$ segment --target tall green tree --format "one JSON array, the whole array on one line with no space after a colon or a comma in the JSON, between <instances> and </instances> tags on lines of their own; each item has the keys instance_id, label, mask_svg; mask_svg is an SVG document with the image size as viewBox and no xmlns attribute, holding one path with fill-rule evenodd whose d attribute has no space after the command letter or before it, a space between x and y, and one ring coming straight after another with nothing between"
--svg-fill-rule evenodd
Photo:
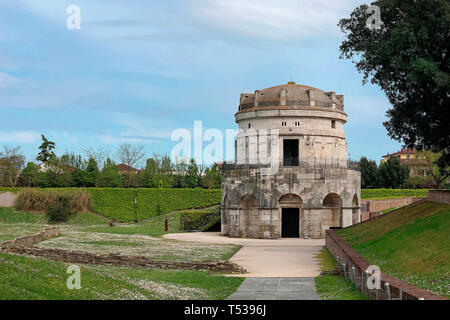
<instances>
[{"instance_id":1,"label":"tall green tree","mask_svg":"<svg viewBox=\"0 0 450 320\"><path fill-rule=\"evenodd\" d=\"M85 171L85 175L86 187L95 187L97 184L97 180L99 172L97 163L95 159L91 157L88 161L87 166Z\"/></svg>"},{"instance_id":2,"label":"tall green tree","mask_svg":"<svg viewBox=\"0 0 450 320\"><path fill-rule=\"evenodd\" d=\"M403 165L397 157L390 157L386 162L382 163L379 167L378 172L380 187L386 188L390 188L394 189L403 187L409 176L409 168Z\"/></svg>"},{"instance_id":3,"label":"tall green tree","mask_svg":"<svg viewBox=\"0 0 450 320\"><path fill-rule=\"evenodd\" d=\"M346 36L340 47L341 58L350 59L355 63L357 70L363 74L363 84L370 80L384 91L392 106L387 113L388 120L384 124L390 137L405 144L409 148L425 149L434 152L441 152L441 156L435 161L442 173L450 170L450 96L450 2L445 0L421 1L387 0L371 2L380 8L381 28L368 28L367 23L378 19L365 4L358 7L352 12L349 18L342 19L338 24Z\"/></svg>"},{"instance_id":4,"label":"tall green tree","mask_svg":"<svg viewBox=\"0 0 450 320\"><path fill-rule=\"evenodd\" d=\"M24 169L22 171L19 177L19 182L20 186L27 187L34 187L38 186L39 180L39 168L36 164L32 162L28 162Z\"/></svg>"},{"instance_id":5,"label":"tall green tree","mask_svg":"<svg viewBox=\"0 0 450 320\"><path fill-rule=\"evenodd\" d=\"M107 158L103 167L98 177L98 186L101 187L113 187L113 188L122 186L122 177L120 176L118 168L116 164L109 158Z\"/></svg>"},{"instance_id":6,"label":"tall green tree","mask_svg":"<svg viewBox=\"0 0 450 320\"><path fill-rule=\"evenodd\" d=\"M378 168L376 162L372 160L369 160L365 157L361 157L360 161L361 175L361 188L371 189L373 188L377 188L378 184Z\"/></svg>"},{"instance_id":7,"label":"tall green tree","mask_svg":"<svg viewBox=\"0 0 450 320\"><path fill-rule=\"evenodd\" d=\"M37 161L40 161L45 164L48 164L51 159L56 158L56 156L54 152L53 151L55 147L55 143L53 141L49 141L42 133L41 138L42 138L42 142L39 148L40 152L38 154L36 158Z\"/></svg>"},{"instance_id":8,"label":"tall green tree","mask_svg":"<svg viewBox=\"0 0 450 320\"><path fill-rule=\"evenodd\" d=\"M199 169L195 159L191 158L191 159L187 168L186 177L185 176L186 182L186 187L191 188L196 188L199 186L200 178Z\"/></svg>"}]
</instances>

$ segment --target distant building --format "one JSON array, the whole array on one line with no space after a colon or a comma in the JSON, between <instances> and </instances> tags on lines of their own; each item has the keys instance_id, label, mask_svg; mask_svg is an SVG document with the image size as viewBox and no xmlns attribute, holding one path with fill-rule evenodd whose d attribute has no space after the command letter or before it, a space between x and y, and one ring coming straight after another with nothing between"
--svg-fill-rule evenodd
<instances>
[{"instance_id":1,"label":"distant building","mask_svg":"<svg viewBox=\"0 0 450 320\"><path fill-rule=\"evenodd\" d=\"M393 153L384 155L383 158L380 162L380 164L385 163L389 159L393 157L397 157L403 165L405 165L410 171L410 177L414 177L418 176L423 177L430 175L430 171L428 167L428 162L423 156L419 156L417 149L401 149L400 151Z\"/></svg>"},{"instance_id":2,"label":"distant building","mask_svg":"<svg viewBox=\"0 0 450 320\"><path fill-rule=\"evenodd\" d=\"M140 171L139 170L135 168L125 164L122 163L117 165L119 173L120 174L136 174Z\"/></svg>"}]
</instances>

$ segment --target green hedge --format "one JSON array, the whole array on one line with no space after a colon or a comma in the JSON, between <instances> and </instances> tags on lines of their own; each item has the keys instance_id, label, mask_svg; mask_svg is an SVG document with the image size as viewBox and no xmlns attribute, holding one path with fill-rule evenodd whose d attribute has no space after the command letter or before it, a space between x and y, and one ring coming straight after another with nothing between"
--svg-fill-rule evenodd
<instances>
[{"instance_id":1,"label":"green hedge","mask_svg":"<svg viewBox=\"0 0 450 320\"><path fill-rule=\"evenodd\" d=\"M172 211L185 209L202 208L216 204L221 202L221 189L184 189L144 188L140 188L137 192L137 202L136 206L137 216L138 221L160 214L168 213ZM127 222L135 220L134 211L134 189L110 188L88 188L87 190L92 196L94 211L119 222Z\"/></svg>"},{"instance_id":2,"label":"green hedge","mask_svg":"<svg viewBox=\"0 0 450 320\"><path fill-rule=\"evenodd\" d=\"M184 211L180 212L181 225L181 229L186 231L193 230L197 230L206 231L210 228L219 223L221 218L220 213L217 209L213 211L197 210Z\"/></svg>"},{"instance_id":3,"label":"green hedge","mask_svg":"<svg viewBox=\"0 0 450 320\"><path fill-rule=\"evenodd\" d=\"M0 187L0 193L10 192L13 193L17 193L23 189L24 188L18 187Z\"/></svg>"},{"instance_id":4,"label":"green hedge","mask_svg":"<svg viewBox=\"0 0 450 320\"><path fill-rule=\"evenodd\" d=\"M139 188L137 192L137 217L139 221L155 215L167 213L172 211L207 207L221 202L221 189L209 189L145 188ZM41 191L68 190L85 190L91 195L93 211L115 220L119 222L129 222L135 220L134 211L134 189L124 188L36 188ZM25 188L0 188L0 193L9 191L16 193Z\"/></svg>"},{"instance_id":5,"label":"green hedge","mask_svg":"<svg viewBox=\"0 0 450 320\"><path fill-rule=\"evenodd\" d=\"M390 198L413 197L426 197L428 189L361 189L361 199L370 199L383 198L387 199Z\"/></svg>"}]
</instances>

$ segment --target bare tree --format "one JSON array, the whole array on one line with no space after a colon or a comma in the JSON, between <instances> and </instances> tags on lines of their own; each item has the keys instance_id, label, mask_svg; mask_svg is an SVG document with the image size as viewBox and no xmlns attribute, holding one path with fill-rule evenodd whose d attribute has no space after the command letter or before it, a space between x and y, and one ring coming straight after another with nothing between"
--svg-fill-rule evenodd
<instances>
[{"instance_id":1,"label":"bare tree","mask_svg":"<svg viewBox=\"0 0 450 320\"><path fill-rule=\"evenodd\" d=\"M119 146L118 152L117 150L116 155L116 157L120 162L132 167L139 166L144 158L145 157L144 146L142 145L133 145L125 143L124 143Z\"/></svg>"},{"instance_id":2,"label":"bare tree","mask_svg":"<svg viewBox=\"0 0 450 320\"><path fill-rule=\"evenodd\" d=\"M110 156L110 152L102 147L98 147L97 149L91 148L83 149L87 159L93 158L97 163L97 164L100 170L101 169L105 163L106 159Z\"/></svg>"},{"instance_id":3,"label":"bare tree","mask_svg":"<svg viewBox=\"0 0 450 320\"><path fill-rule=\"evenodd\" d=\"M20 171L23 167L25 163L25 156L19 153L20 146L14 147L9 147L5 145L1 151L0 149L0 185L5 186L10 186L15 187Z\"/></svg>"}]
</instances>

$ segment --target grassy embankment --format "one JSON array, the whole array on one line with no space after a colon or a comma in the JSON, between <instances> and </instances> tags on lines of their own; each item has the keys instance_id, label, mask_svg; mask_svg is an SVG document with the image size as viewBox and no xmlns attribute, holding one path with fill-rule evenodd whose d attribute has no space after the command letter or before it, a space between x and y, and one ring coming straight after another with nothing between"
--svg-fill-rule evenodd
<instances>
[{"instance_id":1,"label":"grassy embankment","mask_svg":"<svg viewBox=\"0 0 450 320\"><path fill-rule=\"evenodd\" d=\"M441 204L432 202L424 202L417 205L403 209L374 220L337 231L340 236L350 244L359 253L371 263L379 266L383 272L422 288L446 297L450 297L450 205Z\"/></svg>"},{"instance_id":2,"label":"grassy embankment","mask_svg":"<svg viewBox=\"0 0 450 320\"><path fill-rule=\"evenodd\" d=\"M318 294L322 300L367 300L367 298L354 288L349 280L345 279L343 276L333 275L322 275L315 278L316 289ZM324 247L315 258L319 260L321 271L331 271L337 267L337 263L326 247Z\"/></svg>"}]
</instances>

